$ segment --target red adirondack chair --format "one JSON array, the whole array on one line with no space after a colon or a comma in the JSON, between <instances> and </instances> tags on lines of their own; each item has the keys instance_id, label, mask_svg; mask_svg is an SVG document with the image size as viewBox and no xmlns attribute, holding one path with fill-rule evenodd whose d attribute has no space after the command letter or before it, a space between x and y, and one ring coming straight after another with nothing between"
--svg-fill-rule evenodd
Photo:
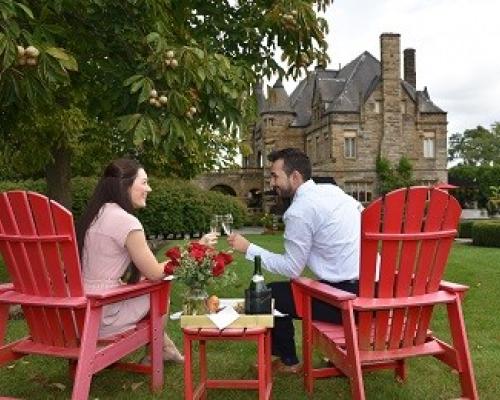
<instances>
[{"instance_id":1,"label":"red adirondack chair","mask_svg":"<svg viewBox=\"0 0 500 400\"><path fill-rule=\"evenodd\" d=\"M0 194L0 252L13 283L0 286L0 366L29 354L63 357L69 360L70 372L74 378L72 399L87 399L93 374L111 365L151 375L151 388L155 391L162 389L164 379L162 355L163 339L163 318L167 311L171 283L166 281L154 282L145 281L111 290L104 294L88 295L84 294L78 251L72 215L64 207L42 195L33 192L13 191ZM145 294L150 294L150 311L148 316L134 329L99 341L98 334L103 306ZM21 304L29 331L29 336L8 344L4 343L9 307L13 304ZM130 363L116 363L123 357L147 344L152 355L150 366Z\"/></svg>"},{"instance_id":2,"label":"red adirondack chair","mask_svg":"<svg viewBox=\"0 0 500 400\"><path fill-rule=\"evenodd\" d=\"M445 192L434 188L414 187L394 191L370 204L362 213L360 272L360 296L345 292L306 278L300 278L292 281L298 314L303 316L303 341L304 381L307 392L312 393L315 379L340 375L349 377L353 399L365 399L362 372L386 368L394 369L397 377L402 380L406 379L405 359L410 357L431 355L449 365L458 372L463 398L474 399L478 398L462 311L461 299L468 287L441 280L456 231L461 209L456 199ZM448 344L434 336L429 327L434 305L446 304L453 345ZM317 298L341 309L343 325L337 325L311 320L311 298ZM312 368L312 348L317 348L334 366L326 368ZM376 282L378 262L379 266L379 278Z\"/></svg>"}]
</instances>

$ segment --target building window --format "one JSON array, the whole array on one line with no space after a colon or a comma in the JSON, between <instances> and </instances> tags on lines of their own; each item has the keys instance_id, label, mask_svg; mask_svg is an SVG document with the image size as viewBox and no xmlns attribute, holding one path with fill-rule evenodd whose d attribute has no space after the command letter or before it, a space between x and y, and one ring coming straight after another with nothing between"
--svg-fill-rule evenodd
<instances>
[{"instance_id":1,"label":"building window","mask_svg":"<svg viewBox=\"0 0 500 400\"><path fill-rule=\"evenodd\" d=\"M259 151L257 154L257 166L258 168L262 168L263 166L263 156L261 152Z\"/></svg>"},{"instance_id":2,"label":"building window","mask_svg":"<svg viewBox=\"0 0 500 400\"><path fill-rule=\"evenodd\" d=\"M344 157L347 158L351 159L356 158L356 131L347 131L345 132L344 133Z\"/></svg>"},{"instance_id":3,"label":"building window","mask_svg":"<svg viewBox=\"0 0 500 400\"><path fill-rule=\"evenodd\" d=\"M245 155L242 159L242 166L243 168L247 168L248 166L248 157L246 156Z\"/></svg>"},{"instance_id":4,"label":"building window","mask_svg":"<svg viewBox=\"0 0 500 400\"><path fill-rule=\"evenodd\" d=\"M407 103L404 99L401 103L401 113L403 114L407 114Z\"/></svg>"},{"instance_id":5,"label":"building window","mask_svg":"<svg viewBox=\"0 0 500 400\"><path fill-rule=\"evenodd\" d=\"M435 158L435 133L433 132L424 132L423 143L423 154L424 158Z\"/></svg>"},{"instance_id":6,"label":"building window","mask_svg":"<svg viewBox=\"0 0 500 400\"><path fill-rule=\"evenodd\" d=\"M323 159L327 160L331 158L332 157L332 153L330 137L328 130L327 130L323 132L323 141L324 143L323 148L323 152L324 156Z\"/></svg>"},{"instance_id":7,"label":"building window","mask_svg":"<svg viewBox=\"0 0 500 400\"><path fill-rule=\"evenodd\" d=\"M315 156L316 162L321 161L322 157L321 154L320 139L319 135L316 135L315 138Z\"/></svg>"},{"instance_id":8,"label":"building window","mask_svg":"<svg viewBox=\"0 0 500 400\"><path fill-rule=\"evenodd\" d=\"M366 203L372 201L372 188L370 183L366 182L346 182L344 186L344 191L362 203Z\"/></svg>"},{"instance_id":9,"label":"building window","mask_svg":"<svg viewBox=\"0 0 500 400\"><path fill-rule=\"evenodd\" d=\"M378 100L377 99L374 103L374 113L379 114L382 112L382 102Z\"/></svg>"}]
</instances>

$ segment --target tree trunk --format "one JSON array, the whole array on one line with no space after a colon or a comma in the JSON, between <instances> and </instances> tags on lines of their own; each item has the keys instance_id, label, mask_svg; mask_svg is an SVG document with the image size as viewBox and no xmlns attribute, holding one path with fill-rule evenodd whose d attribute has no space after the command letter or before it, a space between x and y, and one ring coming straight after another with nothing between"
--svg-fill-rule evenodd
<instances>
[{"instance_id":1,"label":"tree trunk","mask_svg":"<svg viewBox=\"0 0 500 400\"><path fill-rule=\"evenodd\" d=\"M70 185L71 171L70 165L71 157L71 150L63 146L52 150L52 154L55 162L46 166L46 171L47 193L50 198L58 202L70 210L72 205L71 189Z\"/></svg>"}]
</instances>

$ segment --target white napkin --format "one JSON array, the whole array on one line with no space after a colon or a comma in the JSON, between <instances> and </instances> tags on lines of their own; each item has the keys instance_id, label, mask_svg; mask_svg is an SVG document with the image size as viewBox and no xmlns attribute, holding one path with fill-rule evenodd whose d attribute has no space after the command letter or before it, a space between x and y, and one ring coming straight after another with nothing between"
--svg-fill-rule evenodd
<instances>
[{"instance_id":1,"label":"white napkin","mask_svg":"<svg viewBox=\"0 0 500 400\"><path fill-rule=\"evenodd\" d=\"M283 313L276 309L274 309L272 313L274 315L272 316L279 317L284 317L289 315L287 314Z\"/></svg>"},{"instance_id":2,"label":"white napkin","mask_svg":"<svg viewBox=\"0 0 500 400\"><path fill-rule=\"evenodd\" d=\"M232 306L227 306L218 312L213 314L208 314L208 316L212 322L216 325L218 329L224 329L232 323L239 318L239 314L236 311Z\"/></svg>"},{"instance_id":3,"label":"white napkin","mask_svg":"<svg viewBox=\"0 0 500 400\"><path fill-rule=\"evenodd\" d=\"M170 319L173 320L179 320L183 312L182 311L178 311L178 312L173 313L170 315Z\"/></svg>"}]
</instances>

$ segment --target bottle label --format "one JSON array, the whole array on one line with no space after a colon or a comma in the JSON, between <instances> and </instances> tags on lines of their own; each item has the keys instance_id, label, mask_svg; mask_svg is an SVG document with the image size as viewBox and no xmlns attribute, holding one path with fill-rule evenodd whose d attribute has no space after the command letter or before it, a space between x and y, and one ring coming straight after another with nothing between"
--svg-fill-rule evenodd
<instances>
[{"instance_id":1,"label":"bottle label","mask_svg":"<svg viewBox=\"0 0 500 400\"><path fill-rule=\"evenodd\" d=\"M255 283L256 283L264 281L264 277L261 275L255 275L252 277L252 281Z\"/></svg>"}]
</instances>

